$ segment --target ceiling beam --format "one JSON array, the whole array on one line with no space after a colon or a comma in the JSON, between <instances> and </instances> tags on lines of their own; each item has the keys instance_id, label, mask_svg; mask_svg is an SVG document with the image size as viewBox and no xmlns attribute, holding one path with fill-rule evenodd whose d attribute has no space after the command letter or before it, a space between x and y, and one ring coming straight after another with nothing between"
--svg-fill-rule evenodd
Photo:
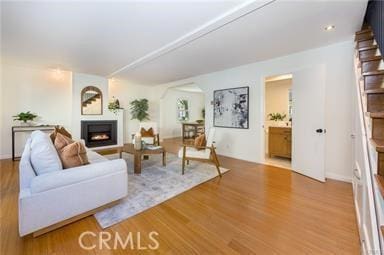
<instances>
[{"instance_id":1,"label":"ceiling beam","mask_svg":"<svg viewBox=\"0 0 384 255\"><path fill-rule=\"evenodd\" d=\"M233 22L242 17L258 10L278 0L251 0L243 3L237 6L217 17L211 20L191 31L169 43L147 54L124 66L120 68L108 75L108 77L112 77L124 71L131 70L141 65L149 62L161 56L171 52L196 40L206 35L219 29L224 26Z\"/></svg>"}]
</instances>

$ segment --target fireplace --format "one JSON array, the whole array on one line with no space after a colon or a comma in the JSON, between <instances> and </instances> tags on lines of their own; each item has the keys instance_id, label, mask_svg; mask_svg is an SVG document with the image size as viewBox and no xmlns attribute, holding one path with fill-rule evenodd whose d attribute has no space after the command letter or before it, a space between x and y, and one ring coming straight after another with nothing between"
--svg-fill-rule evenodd
<instances>
[{"instance_id":1,"label":"fireplace","mask_svg":"<svg viewBox=\"0 0 384 255\"><path fill-rule=\"evenodd\" d=\"M91 121L81 121L81 138L85 140L85 145L88 147L97 147L113 145L117 144L117 120L93 120Z\"/></svg>"}]
</instances>

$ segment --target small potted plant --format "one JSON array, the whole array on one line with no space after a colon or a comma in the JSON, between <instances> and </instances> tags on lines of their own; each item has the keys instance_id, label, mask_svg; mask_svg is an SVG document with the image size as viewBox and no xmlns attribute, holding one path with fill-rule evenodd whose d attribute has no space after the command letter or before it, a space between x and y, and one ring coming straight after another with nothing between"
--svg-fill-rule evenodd
<instances>
[{"instance_id":1,"label":"small potted plant","mask_svg":"<svg viewBox=\"0 0 384 255\"><path fill-rule=\"evenodd\" d=\"M38 118L38 116L34 114L29 111L25 112L22 112L14 116L12 116L14 119L14 121L20 121L24 124L26 124L31 121L33 121L37 116Z\"/></svg>"},{"instance_id":2,"label":"small potted plant","mask_svg":"<svg viewBox=\"0 0 384 255\"><path fill-rule=\"evenodd\" d=\"M117 114L120 109L124 109L120 107L120 103L119 100L114 97L113 97L111 101L110 101L108 105L108 109L115 114Z\"/></svg>"},{"instance_id":3,"label":"small potted plant","mask_svg":"<svg viewBox=\"0 0 384 255\"><path fill-rule=\"evenodd\" d=\"M276 113L271 113L268 115L269 119L269 120L274 121L279 125L277 126L282 125L281 122L283 122L286 117L286 114L282 113L284 114Z\"/></svg>"}]
</instances>

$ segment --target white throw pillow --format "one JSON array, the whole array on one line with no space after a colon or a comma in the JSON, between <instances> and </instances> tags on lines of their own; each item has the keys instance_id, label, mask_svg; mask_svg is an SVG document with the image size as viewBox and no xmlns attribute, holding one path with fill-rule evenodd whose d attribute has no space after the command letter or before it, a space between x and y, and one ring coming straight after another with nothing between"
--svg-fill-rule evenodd
<instances>
[{"instance_id":1,"label":"white throw pillow","mask_svg":"<svg viewBox=\"0 0 384 255\"><path fill-rule=\"evenodd\" d=\"M31 136L31 154L30 156L32 165L37 175L40 175L46 173L63 169L62 164L59 157L57 152L48 134L42 132L38 130L33 132Z\"/></svg>"}]
</instances>

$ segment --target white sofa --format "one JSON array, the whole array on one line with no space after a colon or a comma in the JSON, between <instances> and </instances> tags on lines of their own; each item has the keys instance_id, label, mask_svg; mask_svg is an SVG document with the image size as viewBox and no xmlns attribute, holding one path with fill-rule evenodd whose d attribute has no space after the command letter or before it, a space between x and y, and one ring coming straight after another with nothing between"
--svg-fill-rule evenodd
<instances>
[{"instance_id":1,"label":"white sofa","mask_svg":"<svg viewBox=\"0 0 384 255\"><path fill-rule=\"evenodd\" d=\"M87 153L90 164L70 169L50 171L50 172L37 175L33 167L33 162L31 150L31 143L33 143L33 135L27 142L19 165L20 179L19 208L19 232L21 236L43 230L66 221L70 222L70 219L120 199L126 196L128 191L128 182L127 167L125 161L121 159L109 160L90 150Z\"/></svg>"}]
</instances>

